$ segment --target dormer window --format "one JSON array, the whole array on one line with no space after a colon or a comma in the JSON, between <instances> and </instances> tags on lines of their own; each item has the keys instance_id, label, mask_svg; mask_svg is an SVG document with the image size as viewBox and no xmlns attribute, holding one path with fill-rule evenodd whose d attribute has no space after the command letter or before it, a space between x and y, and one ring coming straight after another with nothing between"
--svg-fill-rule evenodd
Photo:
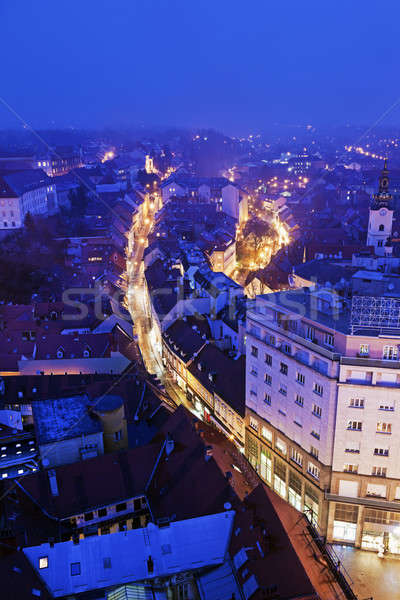
<instances>
[{"instance_id":1,"label":"dormer window","mask_svg":"<svg viewBox=\"0 0 400 600\"><path fill-rule=\"evenodd\" d=\"M379 227L379 231L384 231L384 224L380 224Z\"/></svg>"}]
</instances>

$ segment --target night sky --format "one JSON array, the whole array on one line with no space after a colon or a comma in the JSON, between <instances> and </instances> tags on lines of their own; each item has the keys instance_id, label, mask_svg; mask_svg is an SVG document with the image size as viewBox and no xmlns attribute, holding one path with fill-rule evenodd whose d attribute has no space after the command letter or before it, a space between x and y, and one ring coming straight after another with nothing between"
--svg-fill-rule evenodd
<instances>
[{"instance_id":1,"label":"night sky","mask_svg":"<svg viewBox=\"0 0 400 600\"><path fill-rule=\"evenodd\" d=\"M220 0L22 0L0 0L1 97L32 127L166 126L215 127L230 134L258 132L273 123L330 125L351 123L370 125L400 97L399 65L400 61L400 6L397 1L347 0L324 1ZM0 103L0 128L20 125L17 119ZM384 122L400 124L399 105Z\"/></svg>"}]
</instances>

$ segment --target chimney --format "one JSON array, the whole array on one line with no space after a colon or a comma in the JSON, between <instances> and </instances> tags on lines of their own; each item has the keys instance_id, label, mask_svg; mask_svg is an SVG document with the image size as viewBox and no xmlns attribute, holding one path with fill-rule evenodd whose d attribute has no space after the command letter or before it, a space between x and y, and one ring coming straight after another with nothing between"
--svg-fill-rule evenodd
<instances>
[{"instance_id":1,"label":"chimney","mask_svg":"<svg viewBox=\"0 0 400 600\"><path fill-rule=\"evenodd\" d=\"M48 476L50 488L52 496L58 496L59 494L58 486L57 482L55 469L50 469L48 472Z\"/></svg>"}]
</instances>

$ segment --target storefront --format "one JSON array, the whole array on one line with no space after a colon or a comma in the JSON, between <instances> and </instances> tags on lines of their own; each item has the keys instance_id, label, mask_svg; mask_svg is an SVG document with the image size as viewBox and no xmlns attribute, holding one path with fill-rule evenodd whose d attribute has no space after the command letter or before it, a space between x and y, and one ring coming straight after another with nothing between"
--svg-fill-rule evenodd
<instances>
[{"instance_id":1,"label":"storefront","mask_svg":"<svg viewBox=\"0 0 400 600\"><path fill-rule=\"evenodd\" d=\"M364 521L361 539L361 548L378 552L382 554L400 554L400 513L381 510L377 509L365 508L364 515Z\"/></svg>"},{"instance_id":2,"label":"storefront","mask_svg":"<svg viewBox=\"0 0 400 600\"><path fill-rule=\"evenodd\" d=\"M356 543L358 513L358 506L336 503L335 508L333 526L333 539L336 541L340 541L352 544Z\"/></svg>"}]
</instances>

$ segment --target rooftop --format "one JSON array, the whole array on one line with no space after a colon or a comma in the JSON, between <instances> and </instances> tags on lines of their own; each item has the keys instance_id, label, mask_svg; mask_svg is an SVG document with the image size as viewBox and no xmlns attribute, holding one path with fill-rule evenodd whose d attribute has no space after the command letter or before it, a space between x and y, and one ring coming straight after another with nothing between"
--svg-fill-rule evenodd
<instances>
[{"instance_id":1,"label":"rooftop","mask_svg":"<svg viewBox=\"0 0 400 600\"><path fill-rule=\"evenodd\" d=\"M176 573L191 571L222 564L225 560L232 528L234 511L226 512L172 523L167 527L160 528L151 523L144 529L135 529L124 532L85 538L75 545L72 541L56 544L52 547L48 544L28 548L23 551L34 568L43 579L47 587L56 598L97 589L108 588L122 583L137 582L160 577L170 577ZM39 569L39 562L42 557L47 557L47 568ZM76 573L71 572L75 565Z\"/></svg>"},{"instance_id":2,"label":"rooftop","mask_svg":"<svg viewBox=\"0 0 400 600\"><path fill-rule=\"evenodd\" d=\"M87 395L80 395L66 398L44 400L32 403L33 415L39 444L47 444L65 439L74 438L83 435L93 434L102 431L102 427L98 419L90 415L89 410L91 404Z\"/></svg>"}]
</instances>

